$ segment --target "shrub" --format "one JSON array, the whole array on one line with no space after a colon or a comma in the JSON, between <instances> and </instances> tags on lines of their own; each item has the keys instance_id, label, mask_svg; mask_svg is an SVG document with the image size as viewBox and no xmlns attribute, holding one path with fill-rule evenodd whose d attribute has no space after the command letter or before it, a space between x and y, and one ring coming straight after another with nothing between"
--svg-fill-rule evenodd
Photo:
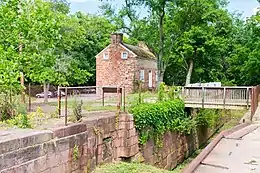
<instances>
[{"instance_id":1,"label":"shrub","mask_svg":"<svg viewBox=\"0 0 260 173\"><path fill-rule=\"evenodd\" d=\"M143 144L152 137L158 142L159 138L167 131L176 131L187 134L190 134L192 129L194 128L195 124L191 118L184 112L184 102L179 99L175 99L177 100L172 100L159 102L155 103L143 103L136 106L132 108L131 113L133 113L135 122L136 129L140 132L140 143Z\"/></svg>"},{"instance_id":2,"label":"shrub","mask_svg":"<svg viewBox=\"0 0 260 173\"><path fill-rule=\"evenodd\" d=\"M220 112L218 111L220 110L206 109L201 109L198 113L195 118L196 124L198 126L205 126L211 128L215 128L218 124L221 118L222 117Z\"/></svg>"},{"instance_id":3,"label":"shrub","mask_svg":"<svg viewBox=\"0 0 260 173\"><path fill-rule=\"evenodd\" d=\"M77 122L81 120L82 118L82 108L83 102L82 100L79 102L75 99L72 105L73 113L72 118L71 116L70 121L75 122Z\"/></svg>"},{"instance_id":4,"label":"shrub","mask_svg":"<svg viewBox=\"0 0 260 173\"><path fill-rule=\"evenodd\" d=\"M32 128L32 125L29 118L26 114L18 114L20 115L16 115L14 118L6 120L5 123L12 127L15 126L17 126L19 128Z\"/></svg>"}]
</instances>

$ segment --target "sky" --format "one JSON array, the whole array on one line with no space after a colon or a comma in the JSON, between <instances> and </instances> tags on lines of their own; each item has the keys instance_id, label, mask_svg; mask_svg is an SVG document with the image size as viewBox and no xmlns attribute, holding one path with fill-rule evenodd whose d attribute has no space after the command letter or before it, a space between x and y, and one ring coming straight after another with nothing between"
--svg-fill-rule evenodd
<instances>
[{"instance_id":1,"label":"sky","mask_svg":"<svg viewBox=\"0 0 260 173\"><path fill-rule=\"evenodd\" d=\"M256 1L258 0L229 0L230 2L228 6L228 10L231 12L237 11L242 12L243 12L243 17L249 17L254 14L259 6L259 3ZM70 4L71 12L73 13L77 11L82 11L88 13L95 14L99 12L99 8L98 8L101 3L99 0L69 0ZM120 6L121 3L122 5L123 0L113 0L113 4Z\"/></svg>"}]
</instances>

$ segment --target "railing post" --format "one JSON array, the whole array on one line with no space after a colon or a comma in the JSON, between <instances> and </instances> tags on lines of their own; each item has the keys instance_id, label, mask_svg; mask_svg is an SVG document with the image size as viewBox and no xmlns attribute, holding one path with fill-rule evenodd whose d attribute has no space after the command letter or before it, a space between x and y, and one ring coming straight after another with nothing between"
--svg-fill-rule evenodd
<instances>
[{"instance_id":1,"label":"railing post","mask_svg":"<svg viewBox=\"0 0 260 173\"><path fill-rule=\"evenodd\" d=\"M120 93L120 89L122 88L118 87L117 88L117 95L118 99L117 108L118 113L120 110L120 103L122 98Z\"/></svg>"},{"instance_id":2,"label":"railing post","mask_svg":"<svg viewBox=\"0 0 260 173\"><path fill-rule=\"evenodd\" d=\"M249 88L247 87L246 95L247 109L249 108Z\"/></svg>"},{"instance_id":3,"label":"railing post","mask_svg":"<svg viewBox=\"0 0 260 173\"><path fill-rule=\"evenodd\" d=\"M226 87L224 87L223 98L224 109L225 109L226 101Z\"/></svg>"},{"instance_id":4,"label":"railing post","mask_svg":"<svg viewBox=\"0 0 260 173\"><path fill-rule=\"evenodd\" d=\"M29 101L28 99L29 103L29 111L31 111L31 85L30 82L28 88L29 86L28 90L29 88L29 94L28 92L29 97Z\"/></svg>"},{"instance_id":5,"label":"railing post","mask_svg":"<svg viewBox=\"0 0 260 173\"><path fill-rule=\"evenodd\" d=\"M252 87L251 92L251 120L255 112L255 89L256 88Z\"/></svg>"},{"instance_id":6,"label":"railing post","mask_svg":"<svg viewBox=\"0 0 260 173\"><path fill-rule=\"evenodd\" d=\"M204 108L205 100L205 89L203 85L202 87L202 108Z\"/></svg>"},{"instance_id":7,"label":"railing post","mask_svg":"<svg viewBox=\"0 0 260 173\"><path fill-rule=\"evenodd\" d=\"M58 118L60 118L61 114L61 93L59 85L58 87Z\"/></svg>"},{"instance_id":8,"label":"railing post","mask_svg":"<svg viewBox=\"0 0 260 173\"><path fill-rule=\"evenodd\" d=\"M104 88L102 86L102 106L104 106Z\"/></svg>"},{"instance_id":9,"label":"railing post","mask_svg":"<svg viewBox=\"0 0 260 173\"><path fill-rule=\"evenodd\" d=\"M67 86L65 89L65 126L67 126Z\"/></svg>"}]
</instances>

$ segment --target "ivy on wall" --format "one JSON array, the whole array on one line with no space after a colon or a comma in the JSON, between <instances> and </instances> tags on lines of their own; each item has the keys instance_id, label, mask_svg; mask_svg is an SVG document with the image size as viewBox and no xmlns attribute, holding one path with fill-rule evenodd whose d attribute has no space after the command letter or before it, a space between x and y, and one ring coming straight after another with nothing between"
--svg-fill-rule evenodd
<instances>
[{"instance_id":1,"label":"ivy on wall","mask_svg":"<svg viewBox=\"0 0 260 173\"><path fill-rule=\"evenodd\" d=\"M176 131L187 134L190 134L192 129L195 127L194 121L184 111L184 102L179 99L174 99L176 100L171 100L154 103L143 103L136 106L131 110L134 116L135 124L136 128L140 134L140 143L145 144L150 138L154 138L157 143L160 141L160 137L167 131Z\"/></svg>"},{"instance_id":2,"label":"ivy on wall","mask_svg":"<svg viewBox=\"0 0 260 173\"><path fill-rule=\"evenodd\" d=\"M135 125L136 128L139 132L139 140L140 144L144 144L150 139L154 139L157 145L161 146L161 139L164 133L168 131L175 131L187 135L191 134L194 129L198 126L204 126L210 128L215 128L221 117L219 111L217 110L203 109L199 110L196 116L191 116L187 114L184 110L185 106L184 101L180 97L180 87L170 87L162 83L158 91L158 102L154 103L140 103L136 104L131 108L130 112L134 115Z\"/></svg>"}]
</instances>

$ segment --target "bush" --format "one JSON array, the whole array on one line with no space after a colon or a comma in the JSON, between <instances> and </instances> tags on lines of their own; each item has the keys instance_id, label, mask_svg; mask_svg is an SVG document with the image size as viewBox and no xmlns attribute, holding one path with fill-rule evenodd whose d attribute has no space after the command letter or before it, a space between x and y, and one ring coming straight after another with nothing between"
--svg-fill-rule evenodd
<instances>
[{"instance_id":1,"label":"bush","mask_svg":"<svg viewBox=\"0 0 260 173\"><path fill-rule=\"evenodd\" d=\"M81 121L82 117L82 109L83 101L81 100L80 102L75 99L72 105L73 113L69 120L70 121L74 122L78 122Z\"/></svg>"},{"instance_id":2,"label":"bush","mask_svg":"<svg viewBox=\"0 0 260 173\"><path fill-rule=\"evenodd\" d=\"M192 129L194 128L195 124L191 118L183 111L185 106L183 101L179 99L175 99L177 100L172 100L159 102L155 103L143 103L136 106L130 111L134 115L135 125L140 134L140 143L142 144L146 143L148 139L153 138L158 142L160 137L167 131L177 131L186 134L190 134Z\"/></svg>"},{"instance_id":3,"label":"bush","mask_svg":"<svg viewBox=\"0 0 260 173\"><path fill-rule=\"evenodd\" d=\"M206 126L204 127L214 128L218 126L222 116L220 112L218 111L220 110L206 109L200 109L198 113L195 118L196 124L198 126Z\"/></svg>"},{"instance_id":4,"label":"bush","mask_svg":"<svg viewBox=\"0 0 260 173\"><path fill-rule=\"evenodd\" d=\"M32 128L32 126L30 120L26 114L20 114L11 119L6 120L5 123L12 127L15 126L17 126L19 128Z\"/></svg>"}]
</instances>

